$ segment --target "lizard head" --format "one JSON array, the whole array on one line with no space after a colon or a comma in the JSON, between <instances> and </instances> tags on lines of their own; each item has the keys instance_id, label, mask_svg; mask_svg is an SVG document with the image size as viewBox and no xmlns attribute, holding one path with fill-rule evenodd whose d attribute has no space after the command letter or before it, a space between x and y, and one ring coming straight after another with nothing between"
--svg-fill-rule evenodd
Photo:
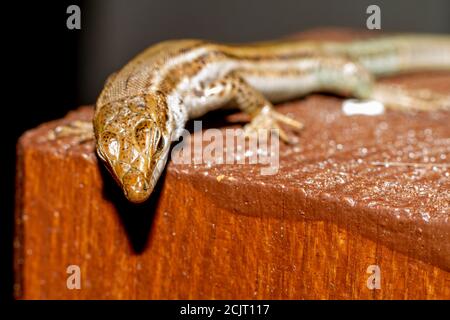
<instances>
[{"instance_id":1,"label":"lizard head","mask_svg":"<svg viewBox=\"0 0 450 320\"><path fill-rule=\"evenodd\" d=\"M152 192L165 166L168 157L170 146L171 130L168 124L167 106L163 96L155 93L121 100L97 107L94 119L94 125L97 144L97 153L120 186L128 200L135 203L140 203L146 200Z\"/></svg>"}]
</instances>

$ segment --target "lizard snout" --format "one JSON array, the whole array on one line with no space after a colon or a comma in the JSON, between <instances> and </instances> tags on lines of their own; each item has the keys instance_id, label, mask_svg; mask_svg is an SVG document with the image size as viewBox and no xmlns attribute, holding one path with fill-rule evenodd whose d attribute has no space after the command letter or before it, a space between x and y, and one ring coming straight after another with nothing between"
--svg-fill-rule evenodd
<instances>
[{"instance_id":1,"label":"lizard snout","mask_svg":"<svg viewBox=\"0 0 450 320\"><path fill-rule=\"evenodd\" d=\"M122 177L122 187L126 196L128 200L135 203L139 203L143 202L151 195L152 189L149 184L144 174L140 171L136 169L132 168Z\"/></svg>"}]
</instances>

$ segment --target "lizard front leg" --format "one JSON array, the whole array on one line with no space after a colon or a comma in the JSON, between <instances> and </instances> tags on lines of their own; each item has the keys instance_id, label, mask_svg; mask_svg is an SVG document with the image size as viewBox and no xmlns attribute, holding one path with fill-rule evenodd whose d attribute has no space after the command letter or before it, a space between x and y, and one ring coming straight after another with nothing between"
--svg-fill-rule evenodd
<instances>
[{"instance_id":1,"label":"lizard front leg","mask_svg":"<svg viewBox=\"0 0 450 320\"><path fill-rule=\"evenodd\" d=\"M280 122L299 130L303 128L303 124L299 121L284 115L274 110L272 103L266 99L263 95L252 87L242 78L237 75L231 77L233 94L234 100L240 109L251 116L252 118L251 122L244 127L245 134L250 136L255 134L260 129L275 130L283 141L287 142L291 142L291 139L279 125Z\"/></svg>"},{"instance_id":2,"label":"lizard front leg","mask_svg":"<svg viewBox=\"0 0 450 320\"><path fill-rule=\"evenodd\" d=\"M202 91L202 95L208 103L192 108L193 112L190 112L190 116L197 116L218 103L222 104L226 103L235 105L241 110L251 117L251 122L244 127L244 131L247 136L256 135L259 129L274 130L282 140L286 142L292 142L287 134L280 126L281 122L297 130L303 129L303 125L300 121L293 119L274 110L272 103L268 100L259 92L252 87L241 77L237 73L233 72L222 79L215 82L210 85Z\"/></svg>"}]
</instances>

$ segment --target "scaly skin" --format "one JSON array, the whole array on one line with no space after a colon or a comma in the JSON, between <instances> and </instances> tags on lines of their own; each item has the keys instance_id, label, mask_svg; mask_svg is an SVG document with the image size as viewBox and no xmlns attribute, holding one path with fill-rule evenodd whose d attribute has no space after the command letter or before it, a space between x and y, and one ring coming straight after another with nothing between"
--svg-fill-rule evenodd
<instances>
[{"instance_id":1,"label":"scaly skin","mask_svg":"<svg viewBox=\"0 0 450 320\"><path fill-rule=\"evenodd\" d=\"M300 122L277 113L272 106L272 102L287 100L307 94L313 91L325 91L362 99L375 98L393 108L406 109L416 108L426 110L449 107L450 97L426 93L417 94L374 84L374 77L408 71L442 69L450 70L450 36L423 36L405 35L378 38L348 43L318 42L291 42L283 41L244 45L224 45L195 40L168 41L152 46L133 59L121 70L109 78L97 101L94 120L94 129L98 153L117 181L130 201L138 203L146 200L150 195L167 161L170 143L178 138L187 120L198 117L209 111L233 104L251 116L252 120L245 128L247 135L261 128L277 129L281 138L286 141L290 138L278 127L281 122L299 129L303 126Z\"/></svg>"}]
</instances>

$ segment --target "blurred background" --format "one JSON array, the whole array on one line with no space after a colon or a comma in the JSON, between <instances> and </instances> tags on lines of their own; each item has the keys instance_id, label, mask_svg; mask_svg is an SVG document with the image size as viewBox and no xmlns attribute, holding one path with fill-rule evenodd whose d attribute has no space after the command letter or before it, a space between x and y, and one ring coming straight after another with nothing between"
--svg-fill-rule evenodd
<instances>
[{"instance_id":1,"label":"blurred background","mask_svg":"<svg viewBox=\"0 0 450 320\"><path fill-rule=\"evenodd\" d=\"M180 1L175 0L155 1L133 0L129 1L117 0L94 0L84 3L82 10L83 17L79 50L80 82L79 93L83 103L92 103L100 91L105 78L113 71L121 67L135 55L151 44L172 38L199 38L227 42L240 42L272 39L311 28L323 26L341 26L357 28L366 28L366 10L369 5L376 4L381 7L381 22L382 30L415 32L450 32L450 0L428 1L415 0L409 1L381 1L365 0L353 1L249 0L242 1L237 0L215 1L202 0Z\"/></svg>"},{"instance_id":2,"label":"blurred background","mask_svg":"<svg viewBox=\"0 0 450 320\"><path fill-rule=\"evenodd\" d=\"M1 298L12 298L13 278L12 262L14 215L15 147L18 137L26 130L52 119L58 118L80 105L94 103L108 75L118 69L144 48L159 41L176 38L200 38L228 42L240 42L272 39L312 28L336 26L366 29L366 10L369 5L376 4L381 8L381 26L383 31L450 33L450 0L369 1L363 0L354 1L346 0L334 1L316 0L312 1L290 0L228 0L224 1L202 0L181 1L171 0L108 0L72 1L60 0L52 2L11 3L2 22L6 31L5 41L8 45L4 67L13 69L7 79L10 86L6 95L12 101L3 105L3 118L7 120L1 127L3 140L3 168L0 217L0 282ZM77 4L81 9L81 30L68 30L66 26L67 6Z\"/></svg>"}]
</instances>

